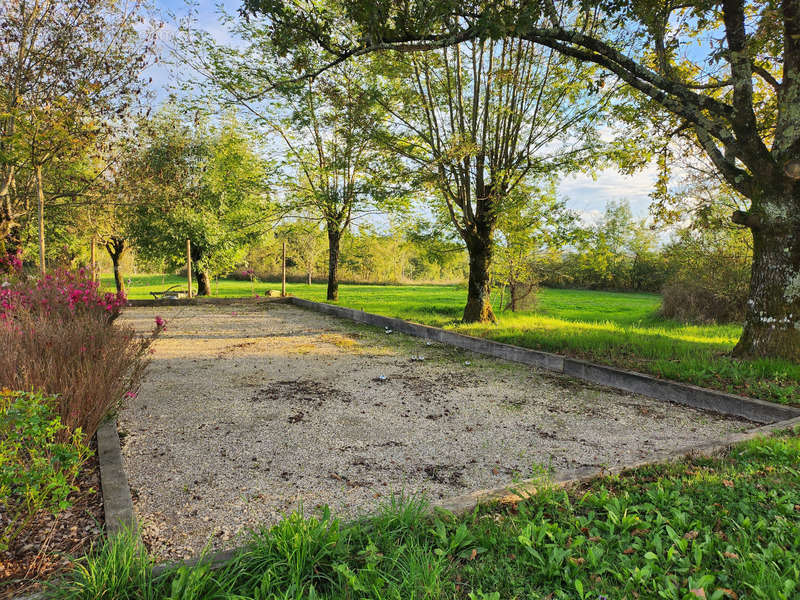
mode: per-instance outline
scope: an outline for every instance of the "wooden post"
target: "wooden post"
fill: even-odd
[[[36,167],[37,194],[38,198],[38,234],[39,254],[40,270],[42,277],[46,273],[45,250],[44,223],[44,197],[41,166],[37,164]]]
[[[96,252],[96,238],[93,234],[91,241],[90,264],[92,282],[96,282],[98,279],[97,275]]]
[[[287,242],[283,241],[282,246],[282,279],[281,296],[284,297],[286,296],[286,243]]]
[[[187,262],[187,269],[188,291],[188,298],[192,298],[192,270],[191,247],[191,243],[188,238],[186,242]]]

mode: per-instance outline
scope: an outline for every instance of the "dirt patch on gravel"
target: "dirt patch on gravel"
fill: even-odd
[[[599,387],[395,333],[390,334],[284,304],[269,305],[138,308],[126,310],[124,320],[147,332],[157,314],[167,319],[167,330],[155,346],[154,359],[140,393],[120,415],[124,460],[147,543],[159,559],[177,559],[197,553],[208,542],[213,549],[235,545],[237,535],[250,526],[273,523],[301,504],[308,512],[325,503],[342,516],[356,516],[392,492],[421,493],[437,499],[504,484],[542,472],[626,464],[659,452],[701,442],[746,428],[748,423]]]

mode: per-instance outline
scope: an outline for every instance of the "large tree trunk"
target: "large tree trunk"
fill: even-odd
[[[195,269],[195,276],[197,283],[197,296],[208,296],[211,294],[210,283],[210,276],[208,271],[204,271]]]
[[[778,221],[784,221],[783,225],[772,223],[749,223],[753,233],[753,261],[748,303],[743,334],[734,350],[734,356],[750,358],[761,357],[780,357],[800,363],[800,221],[792,212],[788,212]],[[792,211],[792,202],[767,204],[772,207],[784,207],[785,211]],[[772,221],[767,213],[765,221]],[[794,221],[790,226],[785,220]],[[782,212],[779,208],[772,211]]]
[[[341,233],[338,229],[329,227],[328,230],[329,252],[328,282],[327,289],[327,300],[332,301],[338,300],[338,290],[339,286],[338,271]]]
[[[462,321],[466,323],[477,322],[496,322],[496,318],[493,312],[490,301],[490,270],[492,258],[493,242],[491,232],[484,232],[471,236],[466,241],[469,257],[469,271],[467,303],[464,310]]]

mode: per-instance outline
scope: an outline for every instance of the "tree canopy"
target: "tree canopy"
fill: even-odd
[[[314,42],[334,65],[355,56],[386,50],[417,51],[452,46],[467,40],[515,37],[545,46],[577,60],[598,65],[675,118],[677,131],[688,131],[729,185],[749,200],[749,208],[732,213],[733,221],[750,229],[755,243],[748,313],[736,353],[743,356],[779,356],[800,360],[800,114],[800,5],[794,0],[736,0],[680,2],[597,0],[492,0],[488,1],[418,0],[412,2],[335,0],[319,5],[311,0],[287,3],[276,0],[245,0],[244,16],[260,17],[276,44],[287,51],[295,44]],[[300,77],[314,74],[299,64]]]
[[[186,241],[190,240],[193,264],[198,283],[198,294],[210,294],[209,276],[231,270],[263,232],[270,215],[267,191],[267,164],[254,152],[253,141],[244,134],[236,120],[230,116],[218,125],[203,122],[185,123],[173,112],[165,110],[141,131],[141,140],[132,153],[126,166],[126,177],[137,182],[132,194],[127,230],[142,259],[177,268],[186,262]]]

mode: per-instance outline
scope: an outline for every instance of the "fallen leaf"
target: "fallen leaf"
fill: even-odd
[[[735,553],[731,552],[725,552],[724,551],[723,556],[730,559],[739,559],[739,555]]]
[[[598,542],[602,540],[602,538],[597,536],[593,536],[588,538],[588,541],[593,542]]]
[[[631,534],[635,536],[644,535],[650,532],[650,529],[646,528],[644,529],[634,529]]]
[[[572,564],[577,565],[581,565],[585,563],[585,559],[582,557],[570,557],[569,560]]]
[[[718,588],[719,591],[721,591],[727,596],[733,599],[734,600],[738,600],[738,594],[731,589],[725,588]]]
[[[734,487],[734,485],[733,481],[725,479],[721,481],[722,482],[724,486],[730,488]]]
[[[699,534],[699,532],[695,530],[691,530],[684,535],[684,538],[688,540],[693,540],[697,538]]]
[[[695,588],[697,589],[691,589],[690,591],[695,597],[702,598],[706,598],[706,595],[704,589],[700,588]]]
[[[470,555],[470,556],[469,560],[471,561],[475,559],[477,555],[477,549],[473,549]]]
[[[623,550],[622,554],[629,555],[634,554],[635,551],[633,547],[628,547],[627,549]]]

